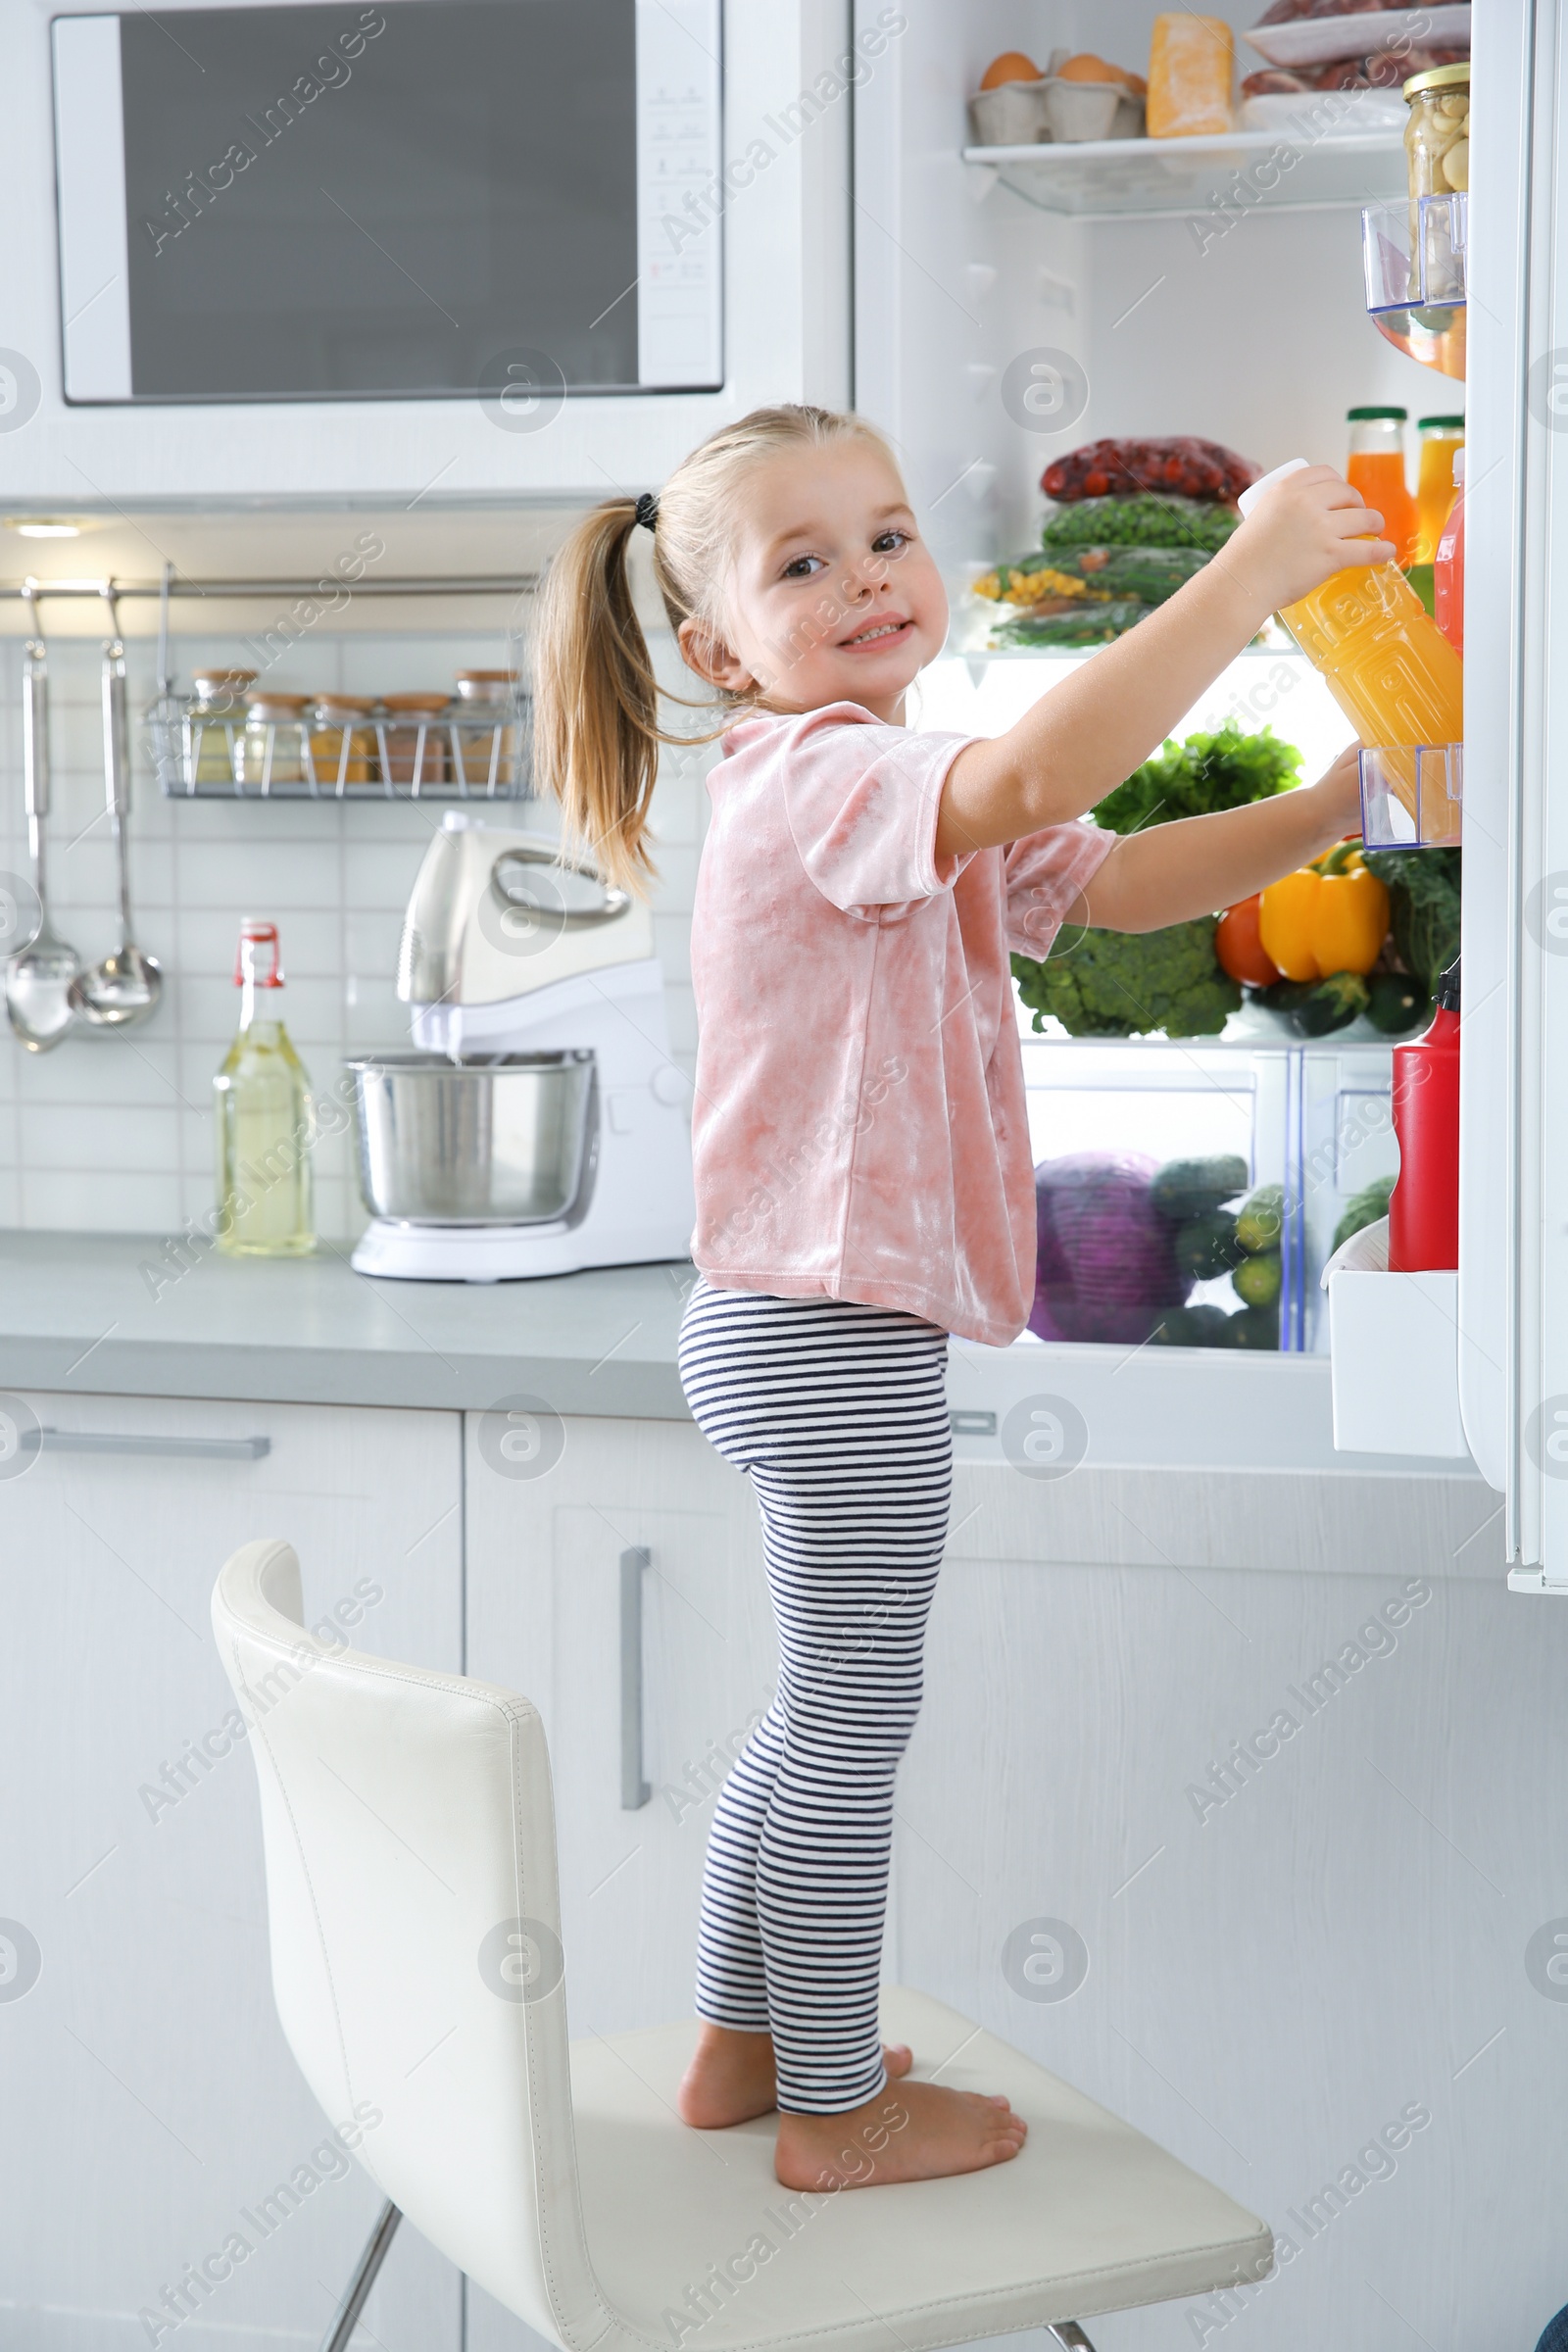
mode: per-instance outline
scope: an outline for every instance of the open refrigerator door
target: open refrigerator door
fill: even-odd
[[[1568,269],[1560,234],[1568,210],[1568,169],[1559,132],[1568,57],[1560,13],[1529,4],[1482,14],[1477,29],[1477,142],[1496,163],[1476,205],[1471,267],[1487,305],[1469,364],[1476,450],[1466,461],[1467,564],[1480,592],[1467,598],[1467,760],[1464,940],[1466,1006],[1462,1066],[1459,1322],[1460,1390],[1466,1435],[1479,1468],[1506,1499],[1506,1548],[1514,1590],[1568,1593],[1568,1335],[1560,1309],[1568,1283],[1568,1098],[1559,1076],[1568,1049],[1568,816],[1561,784],[1562,697],[1568,674],[1568,614],[1552,581],[1568,524],[1563,434],[1568,432]]]
[[[1094,649],[1072,623],[1093,598],[1105,634],[1130,624],[1073,548],[1074,509],[1041,492],[1097,440],[1155,436],[1266,470],[1302,452],[1343,466],[1346,416],[1369,399],[1414,415],[1462,404],[1466,268],[1487,283],[1467,487],[1482,592],[1469,603],[1473,677],[1465,738],[1366,753],[1364,802],[1406,856],[1457,862],[1461,799],[1466,815],[1463,1249],[1438,1355],[1444,1392],[1424,1458],[1473,1461],[1509,1498],[1515,1560],[1556,1555],[1568,1590],[1568,1521],[1550,1534],[1568,1465],[1568,1351],[1557,1364],[1538,1302],[1556,1291],[1550,1168],[1563,1164],[1534,1072],[1551,1068],[1554,968],[1551,877],[1568,873],[1568,843],[1553,840],[1544,787],[1549,677],[1568,672],[1546,633],[1551,435],[1568,416],[1568,374],[1550,376],[1554,324],[1556,29],[1527,9],[1486,13],[1477,31],[1477,138],[1509,165],[1483,182],[1471,247],[1462,150],[1422,212],[1409,203],[1400,87],[1304,100],[1264,156],[1246,127],[1152,140],[1148,114],[1129,121],[1127,79],[1151,61],[1151,8],[1109,0],[1092,25],[1097,53],[1123,81],[1108,136],[1071,127],[1050,93],[1096,63],[1068,55],[1079,23],[1068,7],[981,0],[963,12],[906,10],[875,80],[856,94],[856,404],[891,433],[955,607],[948,654],[923,679],[918,723],[994,734]],[[1251,989],[1216,1034],[1084,1035],[1019,1006],[1037,1161],[1140,1148],[1160,1175],[1181,1159],[1245,1159],[1248,1182],[1220,1209],[1233,1219],[1260,1185],[1283,1195],[1278,1355],[1328,1351],[1329,1317],[1319,1279],[1352,1211],[1398,1170],[1388,1107],[1393,1022],[1357,1017],[1304,1041]],[[1313,777],[1351,737],[1349,723],[1297,645],[1271,627],[1174,732],[1274,729]],[[1415,260],[1396,335],[1376,310],[1365,252],[1407,220]],[[1238,1302],[1199,1282],[1175,1322],[1181,1346],[1221,1345],[1189,1310],[1221,1305],[1238,1332]],[[1381,1383],[1426,1377],[1393,1316]],[[987,66],[1012,52],[1005,107],[975,111]],[[1160,551],[1131,544],[1111,566],[1149,568]],[[1242,73],[1245,43],[1254,9],[1228,21]],[[1447,67],[1400,39],[1410,73]]]

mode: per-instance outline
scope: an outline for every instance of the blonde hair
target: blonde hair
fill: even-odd
[[[627,577],[627,548],[639,518],[639,501],[619,496],[597,507],[576,526],[553,561],[541,596],[534,655],[536,757],[544,785],[562,805],[566,833],[613,880],[643,891],[654,871],[647,844],[648,817],[662,744],[710,741],[752,696],[720,694],[721,723],[707,735],[669,734],[659,723],[659,689]],[[876,427],[855,414],[790,404],[758,410],[716,432],[682,462],[658,497],[653,567],[672,632],[690,618],[723,634],[722,595],[735,535],[738,486],[749,469],[787,449],[824,447],[858,438],[878,447],[898,471],[890,447]]]

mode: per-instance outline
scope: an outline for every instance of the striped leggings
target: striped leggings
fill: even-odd
[[[780,2108],[836,2114],[873,2097],[885,2080],[878,2031],[878,1986],[889,1871],[895,1773],[920,1705],[923,1635],[946,1538],[953,1455],[945,1388],[947,1333],[906,1313],[834,1300],[787,1298],[712,1288],[703,1282],[692,1297],[680,1333],[680,1377],[696,1421],[723,1458],[750,1475],[759,1500],[779,1651],[778,1691],[727,1777],[714,1811],[706,1863],[699,1944],[697,2010],[713,2024],[773,2036]]]

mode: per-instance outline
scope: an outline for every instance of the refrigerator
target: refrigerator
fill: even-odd
[[[1424,367],[1381,334],[1367,305],[1363,213],[1407,197],[1399,106],[1337,111],[1226,138],[999,146],[980,137],[966,104],[993,57],[1085,51],[1146,73],[1156,0],[971,0],[962,10],[908,0],[875,73],[857,90],[853,157],[855,402],[891,434],[955,603],[950,654],[925,680],[920,722],[998,732],[1073,659],[997,653],[969,588],[992,565],[1039,545],[1044,466],[1101,434],[1200,434],[1268,468],[1296,456],[1345,465],[1348,410],[1368,403],[1465,415],[1467,533],[1460,1242],[1457,1281],[1428,1321],[1452,1405],[1427,1415],[1433,1460],[1469,1457],[1504,1500],[1511,1587],[1529,1593],[1568,1592],[1568,1335],[1547,1301],[1568,1298],[1568,1091],[1555,1075],[1568,1044],[1568,822],[1549,789],[1568,673],[1564,577],[1568,345],[1564,163],[1556,133],[1564,62],[1561,15],[1518,0],[1475,10],[1468,381]],[[1363,1024],[1298,1051],[1251,1035],[1244,1018],[1217,1040],[1024,1045],[1032,1111],[1057,1150],[1142,1134],[1157,1158],[1194,1150],[1244,1152],[1252,1181],[1280,1180],[1288,1200],[1279,1349],[1322,1353],[1331,1344],[1321,1272],[1350,1191],[1398,1166],[1387,1109],[1391,1049]],[[1298,743],[1313,777],[1353,731],[1301,656],[1263,648],[1242,657],[1174,734],[1233,716]],[[1387,1276],[1389,1312],[1358,1336],[1357,1395],[1414,1378],[1404,1276]],[[1384,37],[1441,38],[1468,10],[1360,18]],[[1263,12],[1255,4],[1212,11],[1232,25],[1242,74],[1264,65],[1244,37]],[[857,0],[858,23],[888,22],[872,0]]]

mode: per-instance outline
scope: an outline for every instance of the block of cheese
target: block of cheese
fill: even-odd
[[[1147,108],[1147,130],[1151,138],[1225,133],[1234,127],[1232,93],[1234,71],[1234,37],[1230,25],[1220,20],[1180,11],[1156,16],[1152,31]]]

